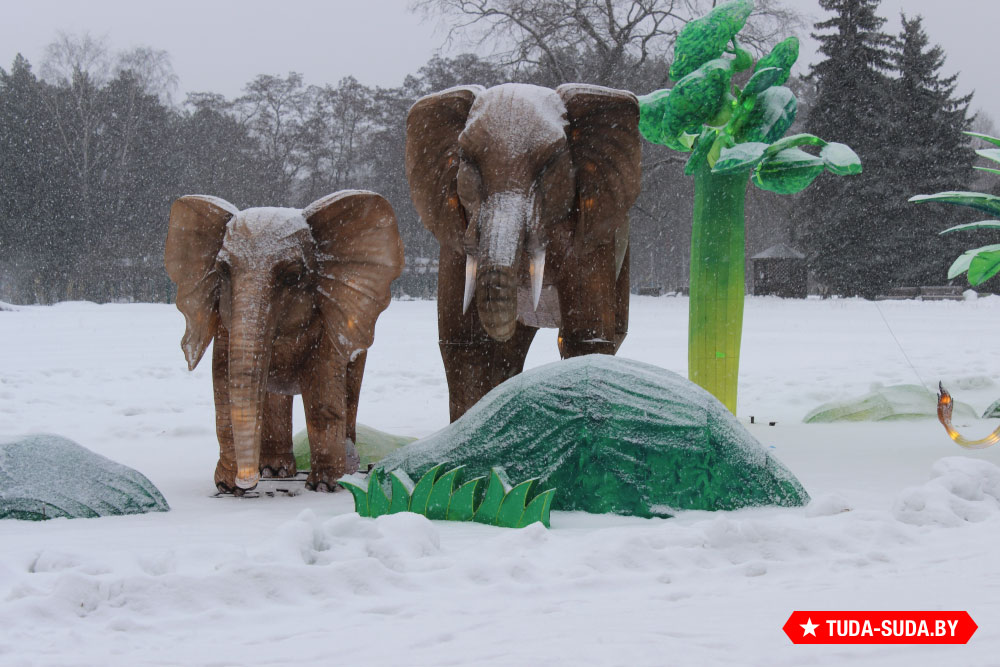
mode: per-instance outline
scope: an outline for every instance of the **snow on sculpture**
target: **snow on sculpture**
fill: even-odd
[[[732,85],[733,76],[754,66],[752,56],[740,46],[736,37],[754,8],[753,0],[737,0],[719,5],[707,15],[686,25],[677,39],[670,75],[677,85],[639,97],[641,134],[649,141],[691,154],[684,172],[695,179],[695,195],[690,262],[689,377],[716,397],[735,414],[744,298],[744,201],[748,178],[759,188],[780,194],[794,194],[805,188],[826,169],[837,176],[861,173],[861,161],[849,147],[804,134],[781,138],[794,122],[798,103],[791,90],[783,86],[798,55],[798,41],[794,36],[782,42],[760,60],[742,90]],[[805,146],[821,147],[818,157],[802,151]]]
[[[628,213],[640,189],[639,113],[635,96],[628,92],[570,83],[555,90],[524,84],[506,84],[494,87],[460,86],[420,98],[410,110],[407,118],[406,165],[412,200],[423,222],[440,242],[438,305],[440,348],[448,381],[451,421],[455,421],[491,389],[521,371],[532,339],[538,327],[560,327],[559,349],[563,358],[592,353],[614,354],[627,333],[629,279],[628,268]]]
[[[85,518],[170,511],[168,503],[152,482],[138,471],[105,458],[66,438],[51,434],[35,434],[0,440],[0,519],[41,520],[57,518]]]
[[[392,208],[384,198],[369,191],[341,191],[320,199],[303,210],[284,208],[253,208],[242,211],[220,198],[198,195],[181,197],[171,208],[165,255],[166,271],[178,287],[177,304],[188,325],[181,344],[190,370],[196,366],[213,338],[213,380],[220,456],[214,479],[219,490],[240,495],[257,484],[260,476],[291,477],[297,472],[292,449],[292,394],[302,393],[311,446],[311,465],[306,487],[315,490],[334,491],[337,478],[357,470],[358,460],[353,446],[358,400],[367,349],[373,342],[375,321],[390,302],[390,284],[403,270],[403,250]]]

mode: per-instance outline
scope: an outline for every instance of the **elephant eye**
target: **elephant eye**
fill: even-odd
[[[463,159],[460,164],[457,176],[457,190],[460,199],[467,202],[476,201],[480,200],[482,189],[482,179],[478,169],[473,163]]]
[[[230,274],[230,268],[228,264],[224,262],[218,262],[215,269],[219,276],[223,278],[228,278]]]
[[[300,283],[303,279],[304,273],[301,267],[293,267],[286,270],[280,274],[279,279],[280,284],[287,287],[291,287]]]

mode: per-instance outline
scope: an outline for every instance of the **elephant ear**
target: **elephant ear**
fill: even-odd
[[[630,92],[590,85],[566,84],[556,88],[567,109],[567,136],[577,173],[578,240],[589,247],[614,240],[616,231],[627,223],[628,212],[638,196],[641,184],[641,147],[638,128],[639,110],[637,98]]]
[[[457,140],[465,126],[473,101],[484,89],[480,86],[460,86],[426,96],[418,100],[410,109],[407,118],[405,166],[414,205],[425,227],[432,232],[442,246],[461,252],[466,222],[457,192],[457,172],[459,164]]]
[[[326,334],[341,357],[351,359],[356,352],[366,350],[373,343],[375,323],[379,315],[390,304],[390,283],[401,274],[404,262],[403,249],[393,209],[386,199],[375,193],[366,191],[341,191],[318,200],[304,209],[303,214],[311,230],[315,242],[318,274],[319,309]]]
[[[219,277],[215,269],[216,258],[222,244],[227,223],[239,211],[234,205],[220,198],[202,195],[189,195],[176,199],[171,208],[165,250],[165,267],[170,278],[177,286],[176,306],[185,317],[186,329],[181,345],[190,371],[196,367],[216,332],[218,324],[218,297]]]

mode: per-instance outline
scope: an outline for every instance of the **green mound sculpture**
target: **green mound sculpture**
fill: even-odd
[[[551,509],[624,514],[645,517],[670,516],[679,510],[726,510],[763,505],[798,506],[810,499],[798,480],[774,457],[709,393],[679,375],[651,365],[607,355],[587,355],[543,366],[516,376],[494,389],[455,423],[386,457],[379,466],[388,471],[402,470],[415,480],[443,461],[450,467],[463,466],[466,479],[489,475],[492,468],[501,466],[514,479],[537,478],[539,488],[558,488]]]
[[[865,395],[851,399],[823,404],[807,414],[803,421],[808,423],[855,422],[937,418],[937,395],[923,387],[918,385],[904,384],[880,387]],[[964,419],[977,419],[977,414],[972,407],[963,403],[955,403],[955,415]]]
[[[417,439],[413,437],[393,435],[367,426],[359,423],[356,427],[356,441],[355,446],[360,459],[360,470],[365,470],[368,466],[376,463],[392,452]],[[305,471],[310,469],[310,455],[309,442],[307,430],[303,429],[293,437],[293,453],[295,458],[297,470]]]
[[[168,504],[157,488],[141,473],[94,453],[70,440],[56,435],[38,434],[0,441],[0,519],[42,520],[54,518],[83,518],[144,513],[169,510]]]

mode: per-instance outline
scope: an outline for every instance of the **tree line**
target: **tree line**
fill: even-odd
[[[169,204],[183,194],[204,193],[222,197],[241,207],[278,205],[301,207],[327,193],[346,188],[373,189],[395,207],[409,267],[395,287],[397,293],[431,297],[435,287],[436,240],[423,228],[411,204],[403,166],[405,119],[410,105],[422,95],[459,84],[494,85],[510,81],[552,86],[571,80],[645,92],[666,86],[673,41],[681,27],[711,4],[708,0],[489,0],[425,0],[417,5],[424,12],[448,17],[455,28],[450,38],[463,37],[491,56],[434,57],[395,88],[369,87],[353,77],[322,85],[309,84],[298,74],[256,76],[235,99],[211,92],[190,94],[180,105],[170,98],[176,82],[166,53],[145,47],[112,55],[105,43],[86,36],[60,36],[47,50],[38,71],[20,55],[0,76],[0,300],[40,304],[69,299],[167,301],[173,292],[161,263]],[[807,79],[790,82],[803,102],[796,127],[854,146],[865,161],[865,177],[823,180],[826,196],[781,197],[750,189],[747,212],[748,253],[753,254],[777,242],[792,242],[808,252],[815,275],[830,293],[857,294],[915,280],[940,285],[951,252],[936,244],[936,232],[947,226],[947,212],[900,210],[917,186],[931,193],[969,182],[974,155],[958,133],[969,127],[968,100],[954,95],[954,80],[940,76],[944,53],[928,45],[918,18],[904,24],[903,36],[875,38],[881,53],[857,76],[845,76],[851,86],[885,96],[873,101],[835,83],[841,71],[857,72],[848,49],[823,43],[827,59]],[[643,192],[631,215],[632,286],[685,290],[688,276],[692,183],[683,173],[683,162],[667,149],[643,146]],[[802,24],[798,16],[774,0],[759,0],[747,34],[749,45],[760,54]],[[847,17],[850,3],[877,6],[877,0],[822,0],[824,8]],[[908,179],[893,173],[894,156],[905,157]],[[887,109],[876,126],[859,125],[873,110]],[[851,29],[845,19],[832,27],[848,43]],[[855,233],[864,241],[855,254],[844,253]],[[932,233],[933,239],[910,239],[916,229]],[[852,191],[868,197],[847,207]],[[914,184],[913,172],[927,173],[927,179]],[[884,233],[878,224],[898,229],[898,235]],[[845,108],[877,104],[848,114]]]
[[[880,0],[820,0],[820,6],[833,15],[815,26],[823,59],[810,74],[816,93],[807,131],[851,145],[863,160],[864,174],[850,179],[820,179],[802,198],[799,209],[804,224],[794,229],[793,239],[807,251],[811,272],[828,293],[874,297],[897,286],[944,285],[949,263],[969,245],[960,233],[940,237],[938,233],[955,224],[970,221],[968,214],[942,206],[916,207],[906,201],[913,195],[944,191],[976,189],[975,153],[965,132],[974,128],[990,131],[988,118],[976,120],[969,111],[970,97],[956,94],[957,76],[944,76],[945,54],[940,47],[931,45],[920,17],[901,16],[902,31],[897,35],[883,33],[884,18],[877,13]]]

